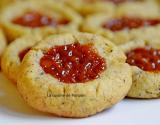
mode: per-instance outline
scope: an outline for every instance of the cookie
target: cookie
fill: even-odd
[[[157,36],[159,35],[160,27],[160,18],[158,17],[154,17],[154,18],[149,16],[145,18],[140,17],[136,16],[128,16],[126,15],[122,16],[118,16],[116,15],[112,16],[104,14],[93,14],[95,15],[88,16],[84,22],[82,28],[80,29],[84,32],[88,32],[93,33],[100,34],[106,37],[118,45],[123,44],[131,40],[137,39],[141,39],[146,40],[151,39],[152,41],[157,40]]]
[[[40,41],[41,37],[42,36],[36,37],[31,36],[33,35],[26,35],[28,36],[24,36],[17,39],[13,42],[9,44],[9,45],[5,50],[2,57],[1,62],[1,67],[2,71],[5,75],[8,78],[14,83],[16,84],[17,80],[17,77],[19,70],[20,65],[22,60],[25,55],[30,49],[33,46]]]
[[[66,4],[78,12],[83,16],[87,16],[87,15],[96,13],[103,12],[107,14],[107,15],[109,14],[113,14],[115,11],[115,5],[112,3],[107,1],[99,0],[64,0]]]
[[[126,62],[131,65],[133,74],[132,77],[133,81],[132,86],[128,94],[128,97],[135,98],[149,98],[147,99],[155,98],[159,98],[160,96],[160,62],[159,64],[160,58],[160,43],[158,42],[149,41],[139,40],[135,40],[137,41],[132,41],[120,46],[121,49],[125,52],[127,57],[127,61]]]
[[[109,41],[103,37],[91,34],[80,33],[76,34],[68,34],[51,36],[47,38],[41,42],[27,53],[22,62],[18,78],[18,82],[17,86],[20,93],[26,102],[31,106],[36,109],[40,111],[52,113],[58,116],[69,117],[86,117],[97,113],[103,110],[111,107],[122,99],[124,98],[131,86],[132,81],[131,76],[131,70],[129,65],[125,63],[126,58],[123,52],[114,45]]]
[[[23,35],[30,34],[39,34],[41,33],[42,35],[67,32],[73,32],[77,31],[81,22],[81,16],[63,4],[50,0],[41,1],[33,0],[26,0],[28,1],[23,1],[14,3],[4,9],[0,16],[1,20],[2,21],[0,21],[9,40],[10,41],[11,41]]]

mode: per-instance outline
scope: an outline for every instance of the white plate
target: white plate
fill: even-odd
[[[65,125],[97,125],[149,125],[160,125],[160,101],[159,99],[153,100],[136,100],[126,99],[122,101],[118,104],[112,108],[89,118],[77,119],[60,118],[56,117],[46,114],[44,114],[34,110],[27,105],[25,103],[21,98],[17,91],[15,86],[11,83],[0,73],[0,125]]]

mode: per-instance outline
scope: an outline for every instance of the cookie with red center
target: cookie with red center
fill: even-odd
[[[128,97],[137,98],[159,98],[160,96],[160,54],[160,46],[159,42],[154,42],[148,41],[138,40],[136,41],[132,41],[120,46],[120,47],[126,54],[127,58],[126,62],[132,67],[133,76],[132,74],[133,79],[133,83],[131,88],[128,94]]]
[[[80,33],[76,34],[68,34],[51,36],[47,38],[41,42],[29,51],[23,59],[19,73],[17,86],[20,93],[24,99],[29,105],[38,110],[55,114],[59,116],[70,117],[86,117],[97,113],[112,106],[124,98],[130,88],[131,84],[131,71],[129,65],[125,63],[126,59],[125,54],[109,41],[103,37],[91,34]]]
[[[1,14],[1,22],[5,32],[9,40],[11,41],[20,36],[27,34],[40,34],[40,33],[45,36],[45,35],[57,33],[70,32],[74,32],[78,30],[80,22],[81,22],[81,16],[63,4],[53,1],[48,0],[44,2],[44,1],[38,2],[40,1],[33,0],[31,1],[22,1],[16,2],[5,8]]]
[[[121,16],[115,15],[112,16],[101,13],[102,14],[95,14],[87,17],[84,22],[82,27],[81,30],[87,32],[94,33],[102,35],[106,37],[112,41],[116,44],[122,44],[135,39],[140,39],[154,41],[158,42],[159,40],[160,32],[160,18],[159,16],[155,17],[150,17],[148,14],[148,17],[133,16],[125,15]]]
[[[17,39],[13,42],[9,44],[5,50],[2,56],[1,63],[1,67],[2,71],[6,76],[8,78],[14,83],[16,84],[17,80],[17,76],[19,71],[19,67],[25,55],[30,49],[31,48],[40,41],[41,37],[40,35],[39,37],[37,36],[27,35],[28,36],[24,36]]]
[[[0,56],[1,56],[6,46],[7,42],[3,32],[0,27]]]

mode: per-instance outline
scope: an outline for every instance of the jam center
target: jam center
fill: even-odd
[[[95,50],[93,49],[91,44],[83,45],[82,45],[79,43],[75,43],[73,44],[64,45],[60,46],[56,46],[52,48],[46,53],[43,54],[45,55],[41,58],[40,63],[41,66],[45,72],[50,74],[54,77],[58,79],[60,81],[66,83],[83,83],[88,81],[93,80],[99,77],[100,73],[106,68],[106,64],[104,58],[103,58],[97,54]]]
[[[114,19],[104,23],[103,25],[102,23],[102,27],[106,29],[110,29],[112,31],[118,31],[123,30],[127,29],[126,30],[130,29],[143,27],[148,26],[154,26],[160,24],[160,19],[143,19],[139,18],[127,17],[123,17],[119,19]]]
[[[27,48],[25,49],[19,53],[19,57],[20,61],[22,61],[24,57],[28,52],[31,48]]]
[[[22,26],[34,28],[46,26],[52,26],[54,27],[58,25],[64,25],[69,23],[69,21],[65,19],[62,19],[58,21],[52,18],[45,15],[43,15],[37,12],[28,12],[26,13],[22,16],[17,18],[12,21],[14,23]]]
[[[148,47],[144,47],[146,48],[137,48],[132,50],[126,54],[127,56],[127,63],[131,65],[136,66],[145,71],[160,71],[160,49],[155,49]]]

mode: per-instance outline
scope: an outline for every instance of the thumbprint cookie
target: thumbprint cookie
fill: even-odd
[[[19,71],[19,67],[22,60],[25,55],[30,49],[33,46],[38,42],[39,42],[41,38],[37,36],[38,37],[33,37],[30,35],[25,35],[27,36],[23,36],[17,39],[13,42],[9,44],[9,45],[5,50],[2,56],[1,63],[1,67],[2,71],[6,76],[9,79],[14,83],[16,84],[17,80],[17,76]]]
[[[35,0],[25,0],[27,1],[22,1],[16,2],[5,8],[2,12],[0,17],[1,21],[1,23],[7,36],[10,42],[16,38],[26,34],[40,34],[40,33],[45,36],[45,34],[50,34],[66,32],[74,32],[78,30],[80,22],[81,22],[81,16],[68,7],[63,4],[50,0],[41,1]]]
[[[137,98],[159,98],[160,96],[160,44],[159,42],[155,42],[140,40],[135,40],[137,41],[132,41],[120,46],[121,49],[126,53],[127,59],[126,61],[132,68],[133,75],[132,76],[133,81],[132,82],[132,86],[128,94],[128,97]]]
[[[20,93],[26,102],[31,106],[36,109],[40,111],[52,113],[58,116],[69,117],[86,117],[97,113],[103,110],[111,107],[125,97],[129,90],[131,86],[132,82],[132,75],[130,66],[125,62],[126,58],[123,52],[108,40],[100,36],[95,35],[91,34],[81,33],[74,34],[67,34],[50,36],[43,40],[34,47],[27,53],[22,62],[20,68],[18,78],[17,86]]]
[[[87,15],[100,12],[104,12],[108,15],[109,14],[113,14],[115,11],[115,5],[113,3],[106,1],[108,0],[103,1],[105,0],[64,0],[66,4],[78,12],[83,16],[87,16]]]
[[[136,16],[125,16],[127,15],[121,16],[116,16],[118,15],[111,16],[104,14],[93,14],[95,15],[88,16],[84,22],[84,23],[81,29],[83,31],[93,33],[100,34],[106,37],[118,45],[125,43],[131,40],[138,39],[148,40],[150,39],[152,41],[157,41],[157,38],[160,34],[160,17],[149,17],[144,18]]]
[[[0,29],[0,56],[1,56],[6,46],[6,44],[7,42],[3,32],[1,28]]]

